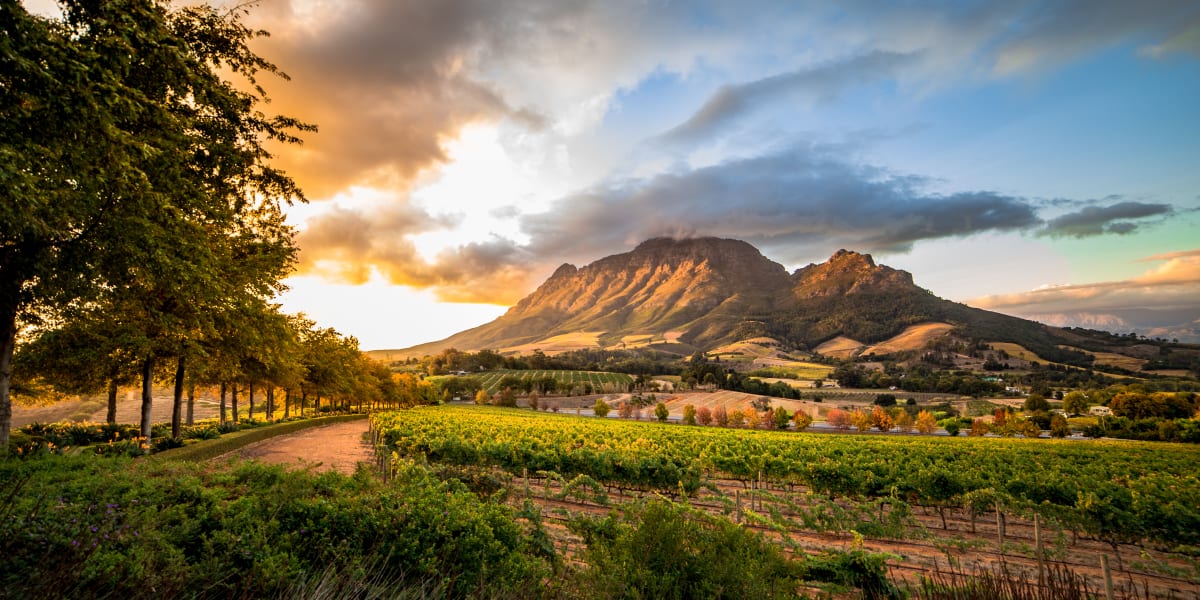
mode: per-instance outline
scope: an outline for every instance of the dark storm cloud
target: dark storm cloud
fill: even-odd
[[[746,114],[766,105],[787,100],[832,101],[847,87],[892,78],[896,70],[913,61],[913,56],[888,52],[876,51],[863,55],[780,74],[746,83],[721,86],[690,118],[660,136],[659,140],[668,143],[693,142],[710,136]]]
[[[1108,233],[1123,235],[1136,231],[1140,224],[1136,221],[1154,217],[1168,216],[1175,211],[1171,204],[1147,203],[1127,201],[1107,206],[1088,206],[1076,211],[1049,220],[1040,234],[1056,237],[1072,237],[1079,238],[1100,235]]]
[[[734,237],[751,241],[779,255],[835,247],[888,252],[908,250],[916,241],[977,234],[981,232],[1026,230],[1041,223],[1032,204],[1027,200],[984,191],[940,195],[923,193],[924,178],[899,176],[877,169],[849,164],[814,147],[800,147],[780,154],[731,162],[679,174],[670,174],[598,188],[560,200],[551,212],[523,217],[523,228],[531,237],[530,250],[539,256],[595,257],[653,236],[686,233]]]

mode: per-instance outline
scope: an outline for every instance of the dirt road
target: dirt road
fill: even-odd
[[[307,429],[296,433],[272,438],[252,444],[217,458],[221,460],[234,457],[259,460],[266,463],[292,465],[319,471],[334,470],[346,474],[352,474],[359,462],[373,463],[374,457],[372,449],[364,437],[368,430],[369,423],[366,418]]]

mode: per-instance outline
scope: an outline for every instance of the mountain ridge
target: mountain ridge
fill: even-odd
[[[1077,353],[1059,348],[1065,336],[1046,325],[945,300],[914,284],[911,273],[875,263],[870,255],[841,248],[825,262],[811,264],[789,273],[785,267],[763,256],[757,248],[741,240],[705,237],[678,239],[653,237],[628,252],[607,256],[580,267],[565,262],[541,285],[494,321],[442,339],[395,352],[417,356],[453,347],[464,350],[523,348],[549,338],[585,332],[600,333],[595,339],[600,347],[623,348],[627,340],[645,336],[674,344],[681,353],[707,350],[744,339],[768,335],[786,346],[809,351],[839,335],[868,344],[881,342],[916,324],[933,322],[950,323],[962,337],[1020,343],[1050,360],[1071,361]]]

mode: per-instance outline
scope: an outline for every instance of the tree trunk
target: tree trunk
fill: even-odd
[[[301,391],[300,416],[304,417],[304,412],[306,405],[307,396],[307,392],[302,386]]]
[[[273,421],[275,412],[274,391],[274,385],[269,385],[267,389],[267,421]]]
[[[116,424],[117,400],[118,386],[116,377],[109,380],[107,399],[106,423],[111,424]]]
[[[219,423],[223,425],[227,420],[227,406],[226,401],[227,387],[225,382],[220,382],[220,404]]]
[[[251,422],[255,418],[253,417],[254,409],[254,384],[255,383],[251,382],[248,387],[248,391],[249,413],[248,418]]]
[[[184,388],[185,364],[186,360],[184,356],[179,356],[177,363],[177,367],[174,380],[173,398],[171,428],[171,436],[177,440],[181,437],[182,408]]]
[[[141,437],[145,438],[145,443],[150,443],[152,433],[151,429],[152,421],[152,381],[154,361],[152,357],[148,357],[143,361],[142,372],[142,385],[141,424]]]
[[[238,395],[237,384],[231,384],[231,398],[232,418],[235,423],[239,422],[238,405]]]
[[[11,389],[12,359],[15,348],[17,301],[15,296],[19,291],[19,286],[11,298],[0,298],[0,456],[7,456],[9,447],[10,431],[12,420]],[[8,287],[13,287],[10,283]]]
[[[187,397],[186,420],[186,425],[190,426],[194,425],[195,386],[196,388],[195,381],[190,381],[188,385]]]
[[[284,419],[288,419],[290,416],[290,388],[285,388],[284,393]]]

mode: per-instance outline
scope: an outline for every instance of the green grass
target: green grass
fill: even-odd
[[[208,460],[256,442],[318,426],[368,418],[364,413],[354,415],[342,415],[299,420],[224,434],[219,438],[211,440],[205,440],[179,448],[156,453],[148,460],[187,461],[194,462]]]

